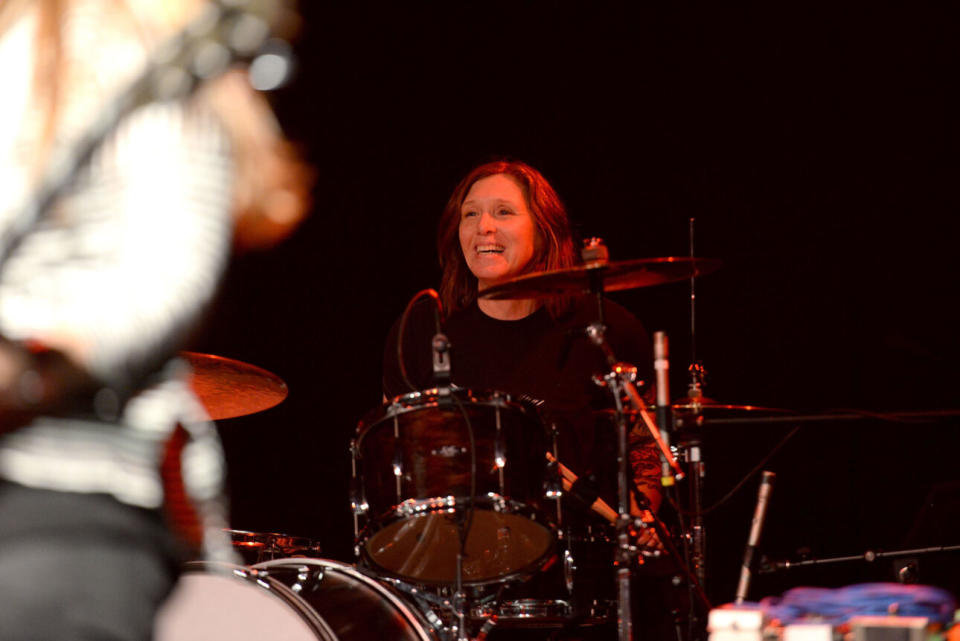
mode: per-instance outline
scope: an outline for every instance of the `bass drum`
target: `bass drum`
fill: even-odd
[[[261,641],[265,639],[281,639],[285,641],[341,641],[375,639],[390,641],[438,641],[439,636],[419,611],[391,589],[348,566],[328,559],[277,559],[249,567],[217,563],[195,562],[188,564],[174,592],[158,614],[154,636],[155,641]]]
[[[260,573],[286,586],[312,607],[340,640],[360,640],[375,639],[389,641],[440,641],[440,622],[425,605],[420,608],[397,591],[349,565],[324,559],[298,558],[272,560],[252,566]],[[434,623],[426,619],[429,613]]]

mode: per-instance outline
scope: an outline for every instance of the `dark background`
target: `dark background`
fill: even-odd
[[[955,409],[956,293],[958,90],[957,23],[947,4],[699,6],[688,3],[570,3],[542,2],[360,3],[338,8],[304,2],[296,81],[273,96],[281,121],[317,170],[313,212],[296,234],[270,252],[237,257],[208,324],[193,349],[251,362],[284,378],[290,397],[270,411],[218,423],[229,459],[234,528],[311,537],[331,559],[352,559],[352,523],[347,504],[348,444],[361,417],[379,407],[382,339],[413,293],[439,282],[434,243],[436,220],[453,186],[470,167],[498,155],[519,158],[539,168],[563,197],[580,234],[605,238],[614,260],[689,254],[689,219],[695,218],[695,254],[723,260],[724,268],[697,281],[696,356],[708,370],[706,394],[725,403],[747,403],[810,412],[850,407],[873,412]],[[762,546],[771,558],[798,558],[799,548],[824,557],[917,546],[959,544],[956,492],[957,417],[901,424],[877,419],[806,423],[764,467],[778,473]],[[718,500],[799,423],[706,426],[706,504]],[[708,514],[708,592],[716,603],[732,600],[759,480],[754,477],[728,503]],[[679,283],[614,295],[652,330],[665,330],[671,339],[673,397],[684,395],[691,358],[689,285]],[[890,562],[877,561],[785,573],[758,578],[751,596],[774,594],[794,585],[835,585],[893,578]],[[921,558],[921,580],[955,587],[944,568],[957,566],[955,553]]]

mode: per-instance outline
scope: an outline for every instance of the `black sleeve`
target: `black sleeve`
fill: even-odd
[[[638,378],[638,389],[646,402],[653,403],[655,396],[655,386],[652,341],[651,337],[640,321],[626,309],[613,303],[606,309],[608,332],[610,340],[617,357],[623,362],[636,366]],[[661,469],[659,449],[645,426],[639,424],[629,433],[629,458],[635,482],[642,493],[646,495],[655,509],[660,504],[661,490]]]
[[[648,395],[647,391],[653,389],[654,381],[654,373],[651,337],[643,325],[636,316],[620,305],[612,301],[607,301],[604,308],[608,339],[615,354],[620,362],[629,363],[637,368],[638,379],[638,387],[646,399]],[[641,386],[639,381],[644,382]]]
[[[384,347],[382,375],[383,394],[388,398],[431,387],[432,371],[432,342],[434,331],[433,300],[425,299],[414,304],[403,328],[403,347],[402,354],[406,376],[405,380],[399,363],[397,347],[402,317],[395,321],[388,334]]]

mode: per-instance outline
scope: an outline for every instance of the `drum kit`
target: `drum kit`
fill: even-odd
[[[631,570],[652,556],[672,556],[701,596],[703,579],[702,522],[690,521],[688,531],[669,531],[647,511],[642,519],[631,508],[631,482],[628,478],[627,432],[634,428],[652,432],[663,462],[664,486],[688,477],[693,491],[703,466],[697,441],[672,443],[667,425],[680,416],[691,427],[705,416],[775,411],[764,407],[715,404],[697,393],[671,404],[666,389],[659,389],[655,418],[603,337],[603,317],[586,331],[612,367],[606,379],[613,399],[609,413],[618,427],[617,467],[619,504],[611,506],[598,497],[592,506],[599,524],[573,532],[562,527],[559,498],[577,483],[576,471],[566,467],[556,449],[556,434],[545,426],[536,404],[501,391],[477,391],[449,386],[417,391],[391,399],[362,418],[350,448],[352,469],[349,499],[354,518],[355,562],[351,564],[320,558],[320,546],[304,538],[230,530],[232,541],[246,566],[192,562],[158,622],[158,641],[232,638],[465,640],[547,636],[551,638],[634,638],[630,590]],[[602,247],[579,267],[525,275],[480,293],[489,298],[531,298],[592,293],[601,304],[605,292],[691,279],[717,269],[719,261],[689,258],[660,258],[611,263]],[[193,387],[214,420],[272,408],[287,395],[286,385],[277,376],[251,365],[205,354],[185,353],[194,371]],[[637,543],[646,528],[656,528],[657,547]],[[683,555],[676,550],[680,541],[691,554]]]

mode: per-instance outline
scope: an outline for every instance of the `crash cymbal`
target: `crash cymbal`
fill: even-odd
[[[598,279],[603,291],[613,291],[651,286],[684,280],[709,273],[719,268],[722,262],[716,259],[674,257],[660,257],[617,262],[594,263],[571,268],[526,274],[478,292],[480,297],[491,299],[522,299],[577,295],[591,293],[594,279]]]
[[[263,369],[247,363],[215,355],[191,352],[181,352],[181,357],[188,362],[192,370],[191,385],[212,420],[217,420],[247,415],[268,409],[280,403],[288,394],[287,386],[279,377]]]

